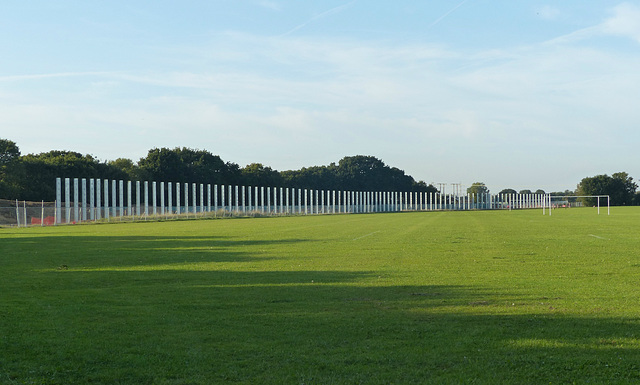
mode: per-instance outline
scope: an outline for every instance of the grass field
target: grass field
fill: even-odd
[[[431,384],[640,383],[640,209],[612,207],[611,216],[597,215],[594,209],[556,210],[550,218],[536,211],[439,212],[157,222],[0,230],[0,384]]]

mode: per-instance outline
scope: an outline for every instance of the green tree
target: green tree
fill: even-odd
[[[283,182],[287,187],[322,189],[329,189],[363,191],[405,191],[428,192],[437,192],[437,188],[422,181],[416,182],[413,178],[400,169],[385,165],[383,161],[372,156],[357,155],[343,158],[338,164],[332,163],[328,166],[317,166],[281,172]]]
[[[140,178],[148,180],[202,183],[232,184],[241,182],[241,174],[239,166],[233,163],[225,162],[218,156],[204,150],[195,150],[187,148],[176,148],[172,149],[164,148],[154,148],[148,152],[147,156],[138,162]]]
[[[112,161],[108,161],[107,164],[112,167],[121,171],[126,175],[126,179],[131,180],[136,180],[140,179],[139,174],[140,174],[138,166],[131,159],[123,158],[119,158]]]
[[[344,157],[338,164],[332,163],[327,166],[316,166],[289,171],[279,172],[259,163],[251,164],[242,169],[235,163],[225,162],[218,156],[207,151],[184,148],[154,148],[136,164],[131,159],[121,158],[103,163],[92,156],[70,151],[51,151],[44,153],[21,156],[16,143],[0,138],[0,197],[30,200],[55,200],[55,177],[169,181],[181,182],[255,185],[323,189],[366,191],[400,191],[437,192],[437,188],[422,181],[418,181],[398,168],[386,166],[383,161],[372,156],[359,156]]]
[[[625,172],[619,172],[612,174],[612,176],[614,183],[615,199],[619,205],[629,205],[633,204],[633,200],[636,190],[638,186],[629,175]]]
[[[438,191],[436,187],[423,181],[417,181],[419,182],[414,182],[412,189],[412,191],[421,192],[433,193],[437,193]]]
[[[519,191],[519,194],[527,195],[532,194],[532,191],[528,189],[524,189]]]
[[[20,188],[20,199],[37,201],[42,200],[51,201],[55,199],[55,178],[60,177],[89,178],[120,179],[126,179],[126,174],[117,168],[98,160],[92,156],[69,151],[59,151],[55,150],[39,154],[31,154],[21,157],[21,167],[17,177]]]
[[[498,194],[501,195],[513,194],[517,194],[517,191],[513,189],[507,189],[509,188],[501,190]]]
[[[20,150],[16,143],[7,139],[0,139],[0,198],[9,199],[13,199],[18,198],[20,188],[16,177],[19,173],[20,163]]]
[[[589,177],[583,178],[577,187],[577,191],[578,195],[586,196],[595,195],[608,195],[612,179],[611,177],[605,174],[597,175],[593,177]],[[579,198],[584,204],[588,206],[592,206],[596,204],[596,198],[587,197]]]
[[[474,194],[478,195],[485,194],[489,193],[489,190],[485,183],[481,182],[476,182],[471,185],[471,186],[467,188],[467,193],[470,194]]]
[[[0,139],[0,167],[8,165],[18,160],[20,156],[20,152],[19,148],[16,143],[10,140],[6,139]]]
[[[555,196],[574,196],[576,195],[575,191],[567,190],[564,191],[552,192],[548,194],[550,195]]]
[[[385,169],[386,165],[380,160],[372,156],[365,156],[359,155],[357,156],[345,157],[338,162],[337,175],[340,181],[342,188],[346,190],[375,190],[377,186],[384,183],[383,175],[385,174]]]
[[[337,167],[334,162],[328,166],[322,166],[304,167],[299,170],[292,170],[281,172],[281,176],[284,184],[288,187],[318,189],[342,189],[337,175]]]
[[[339,162],[337,166],[337,175],[341,189],[348,190],[373,191],[416,191],[415,188],[419,188],[414,179],[398,168],[386,166],[383,161],[372,156],[357,155],[343,158]]]
[[[534,193],[538,195],[542,195],[546,194],[545,191],[541,189],[537,189]]]
[[[253,163],[248,165],[240,170],[242,177],[242,184],[250,186],[282,186],[283,182],[283,179],[280,173],[270,167],[266,167],[260,163]]]
[[[631,205],[638,185],[632,181],[634,180],[625,172],[619,172],[609,176],[605,174],[583,178],[577,187],[577,195],[587,196],[596,195],[609,195],[611,205]],[[580,198],[585,205],[592,206],[596,204],[597,198],[584,197]]]

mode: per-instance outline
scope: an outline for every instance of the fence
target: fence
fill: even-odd
[[[56,202],[40,202],[14,201],[0,199],[0,226],[32,226],[36,225],[40,226],[53,225],[56,223]]]
[[[4,220],[0,224],[17,225],[39,225],[83,222],[88,221],[138,220],[196,216],[307,215],[326,214],[452,210],[477,210],[539,208],[545,204],[545,194],[475,194],[459,195],[428,192],[408,192],[388,191],[384,192],[305,189],[296,188],[143,181],[133,181],[75,178],[56,178],[56,202],[41,202],[39,213],[35,203],[23,202],[15,202],[7,208],[0,207]],[[13,219],[7,220],[10,216],[4,209],[13,210]]]
[[[56,202],[33,202],[0,200],[0,226],[39,226],[90,221],[127,221],[153,219],[215,216],[301,215],[450,210],[481,210],[539,208],[547,204],[547,196],[540,194],[473,194],[461,195],[420,192],[403,192],[391,191],[383,192],[328,190],[207,184],[67,178],[56,178]]]

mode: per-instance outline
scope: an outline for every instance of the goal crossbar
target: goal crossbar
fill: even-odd
[[[557,195],[546,195],[545,201],[543,205],[543,215],[546,215],[545,211],[548,206],[549,215],[551,215],[552,203],[552,198],[597,198],[597,206],[598,216],[600,213],[600,198],[607,198],[607,215],[610,215],[610,195],[573,195],[569,196]]]

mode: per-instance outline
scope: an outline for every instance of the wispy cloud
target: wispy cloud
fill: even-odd
[[[640,43],[640,7],[630,3],[623,3],[611,9],[612,15],[600,23],[580,29],[545,42],[546,45],[567,44],[571,44],[587,40],[595,37],[604,35],[626,37],[634,40]]]
[[[604,33],[628,37],[635,40],[640,44],[640,7],[630,3],[623,3],[613,8],[613,15],[604,22],[601,27]]]
[[[343,155],[373,154],[419,178],[481,180],[492,185],[508,178],[511,187],[534,180],[548,180],[548,173],[532,176],[536,171],[553,169],[561,184],[597,172],[612,172],[601,168],[619,164],[636,154],[631,147],[637,140],[635,126],[640,119],[636,86],[640,80],[640,55],[599,47],[592,37],[607,34],[638,39],[636,7],[623,3],[602,22],[548,42],[480,51],[441,45],[324,37],[293,36],[293,32],[323,18],[345,11],[353,1],[318,14],[279,38],[228,32],[200,45],[165,48],[153,65],[125,72],[68,72],[0,77],[5,95],[0,104],[0,125],[14,129],[11,136],[25,152],[64,147],[109,158],[142,156],[153,146],[206,148],[236,163],[262,162],[280,170],[338,161]],[[464,0],[431,23],[436,25],[465,4]],[[180,57],[181,67],[163,64],[164,57]],[[640,173],[623,165],[613,169]],[[27,147],[38,137],[39,149]],[[127,138],[113,145],[113,137]]]
[[[444,19],[463,5],[469,0],[464,0],[458,4],[454,7],[438,18],[432,22],[429,26],[429,28],[430,28],[441,22]]]
[[[573,31],[569,33],[559,36],[553,38],[544,42],[540,43],[541,46],[546,46],[548,47],[564,45],[573,45],[592,38],[595,36],[599,36],[603,34],[601,25],[595,25]]]
[[[303,23],[298,25],[290,30],[281,35],[281,37],[289,35],[320,19],[339,13],[343,11],[355,3],[358,0],[354,0],[350,2],[333,8],[332,8],[317,15],[311,18]]]
[[[264,0],[259,0],[261,1],[257,1],[257,4],[262,7],[270,9],[276,11],[280,11],[282,8],[281,4],[278,3],[274,1]]]
[[[17,75],[5,76],[0,76],[0,82],[11,82],[18,81],[35,80],[39,80],[53,78],[65,78],[76,77],[99,76],[110,75],[113,73],[103,72],[62,72],[60,73],[38,74]]]

